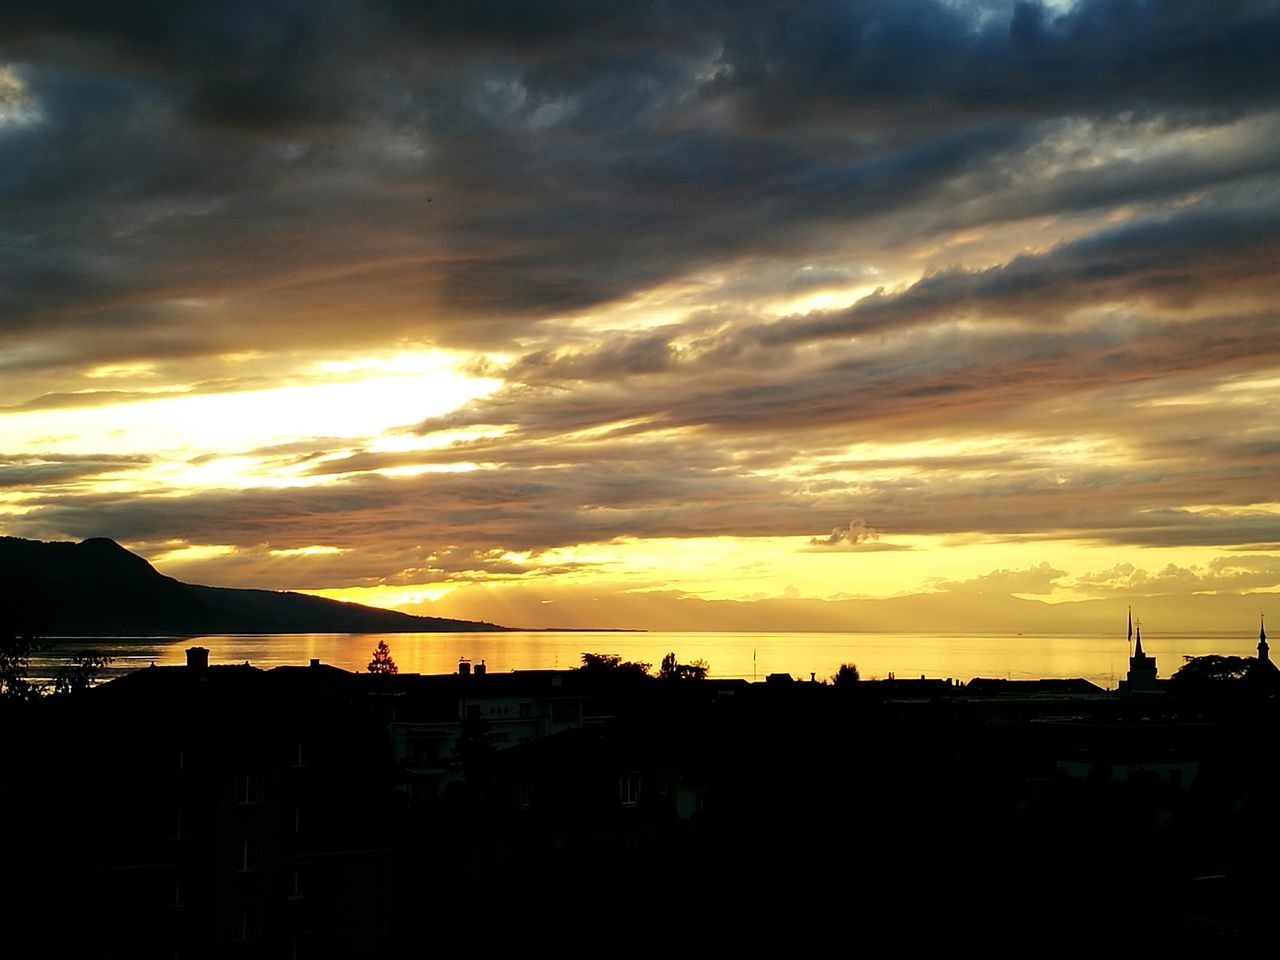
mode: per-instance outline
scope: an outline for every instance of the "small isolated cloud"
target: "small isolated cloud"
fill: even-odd
[[[830,534],[824,538],[815,537],[810,539],[810,545],[822,547],[853,546],[879,540],[879,532],[867,525],[865,521],[860,519],[851,520],[846,528],[838,527],[833,528]]]
[[[871,527],[863,519],[854,519],[845,527],[835,527],[827,537],[811,537],[808,547],[802,552],[813,552],[821,550],[855,551],[868,552],[906,550],[911,548],[905,545],[881,542],[879,531]]]
[[[978,594],[1024,594],[1043,595],[1051,593],[1055,587],[1056,581],[1066,576],[1066,572],[1043,561],[1025,569],[998,569],[977,577],[959,581],[936,579],[930,581],[930,586],[943,592]]]

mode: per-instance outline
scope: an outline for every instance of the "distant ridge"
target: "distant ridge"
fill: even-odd
[[[145,560],[106,538],[92,538],[79,543],[38,541],[0,536],[0,589],[6,595],[2,602],[30,608],[40,632],[49,636],[121,636],[185,634],[424,632],[502,631],[510,629],[485,622],[420,616],[295,593],[190,585],[160,574]]]

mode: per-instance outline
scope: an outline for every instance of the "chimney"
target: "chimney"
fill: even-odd
[[[309,664],[310,668],[318,668],[321,664],[320,658],[310,658]]]
[[[202,647],[194,646],[186,649],[186,664],[189,669],[198,672],[203,672],[207,671],[209,664],[209,649]]]
[[[458,662],[458,671],[459,675],[467,676],[471,674],[472,665],[468,659],[464,658]]]
[[[475,675],[480,676],[485,675],[487,671],[487,667],[483,658],[480,663],[474,667],[474,671]]]

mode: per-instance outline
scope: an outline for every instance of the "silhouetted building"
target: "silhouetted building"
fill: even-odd
[[[1100,900],[1142,890],[1124,916],[1144,918],[1135,940],[1167,934],[1166,947],[1179,945],[1179,885],[1211,873],[1261,877],[1276,860],[1266,823],[1280,795],[1276,760],[1251,745],[1275,740],[1279,699],[1269,696],[1117,696],[1083,680],[884,680],[841,684],[660,679],[608,671],[461,672],[440,676],[352,674],[320,663],[268,670],[208,664],[207,650],[193,646],[186,667],[146,668],[65,701],[42,704],[13,742],[21,777],[0,779],[0,800],[27,829],[11,860],[44,870],[26,898],[52,916],[83,913],[92,956],[407,956],[477,934],[474,924],[448,922],[476,910],[501,920],[484,938],[519,937],[570,914],[573,934],[616,935],[619,913],[693,880],[728,902],[767,903],[774,913],[836,911],[854,902],[884,925],[919,921],[918,903],[927,901],[940,930],[964,923],[1005,936],[1065,936]],[[1154,662],[1138,637],[1125,692],[1158,689]],[[707,913],[679,905],[672,923],[706,934]],[[64,826],[89,820],[101,825],[84,844]],[[1261,629],[1257,670],[1276,676]],[[1086,848],[1116,857],[1062,856]],[[1254,936],[1248,915],[1232,930]]]
[[[1130,658],[1127,677],[1119,683],[1119,688],[1122,693],[1151,693],[1159,691],[1157,667],[1155,658],[1145,654],[1142,647],[1140,624],[1136,630],[1136,640],[1133,654]],[[1130,613],[1129,626],[1130,637],[1134,636],[1134,627]]]
[[[1250,668],[1245,678],[1251,690],[1257,695],[1268,695],[1280,692],[1280,669],[1270,658],[1264,620],[1260,619],[1259,641],[1257,647],[1257,658]]]
[[[457,674],[437,676],[401,675],[383,678],[373,691],[389,732],[399,777],[398,788],[415,803],[431,801],[464,777],[462,761],[466,751],[482,746],[485,751],[503,750],[583,725],[586,698],[581,691],[565,686],[565,675],[554,671],[519,671],[508,674],[491,674],[463,660]]]

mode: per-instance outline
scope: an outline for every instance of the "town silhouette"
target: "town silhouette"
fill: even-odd
[[[319,662],[261,670],[249,664],[210,664],[208,649],[192,644],[183,666],[147,667],[95,686],[93,660],[81,660],[82,679],[39,695],[19,683],[24,634],[11,616],[6,627],[4,803],[17,943],[60,944],[96,956],[384,957],[416,955],[442,947],[614,944],[630,953],[626,937],[692,947],[837,940],[913,951],[968,938],[980,956],[1026,948],[1153,947],[1180,955],[1245,955],[1267,941],[1277,786],[1274,751],[1280,678],[1261,629],[1256,658],[1198,657],[1164,680],[1130,619],[1131,661],[1117,692],[1081,680],[863,680],[850,662],[823,679],[722,680],[670,653],[658,667],[588,650],[577,669],[495,672],[464,659],[452,675],[402,674],[384,638],[361,674]]]

